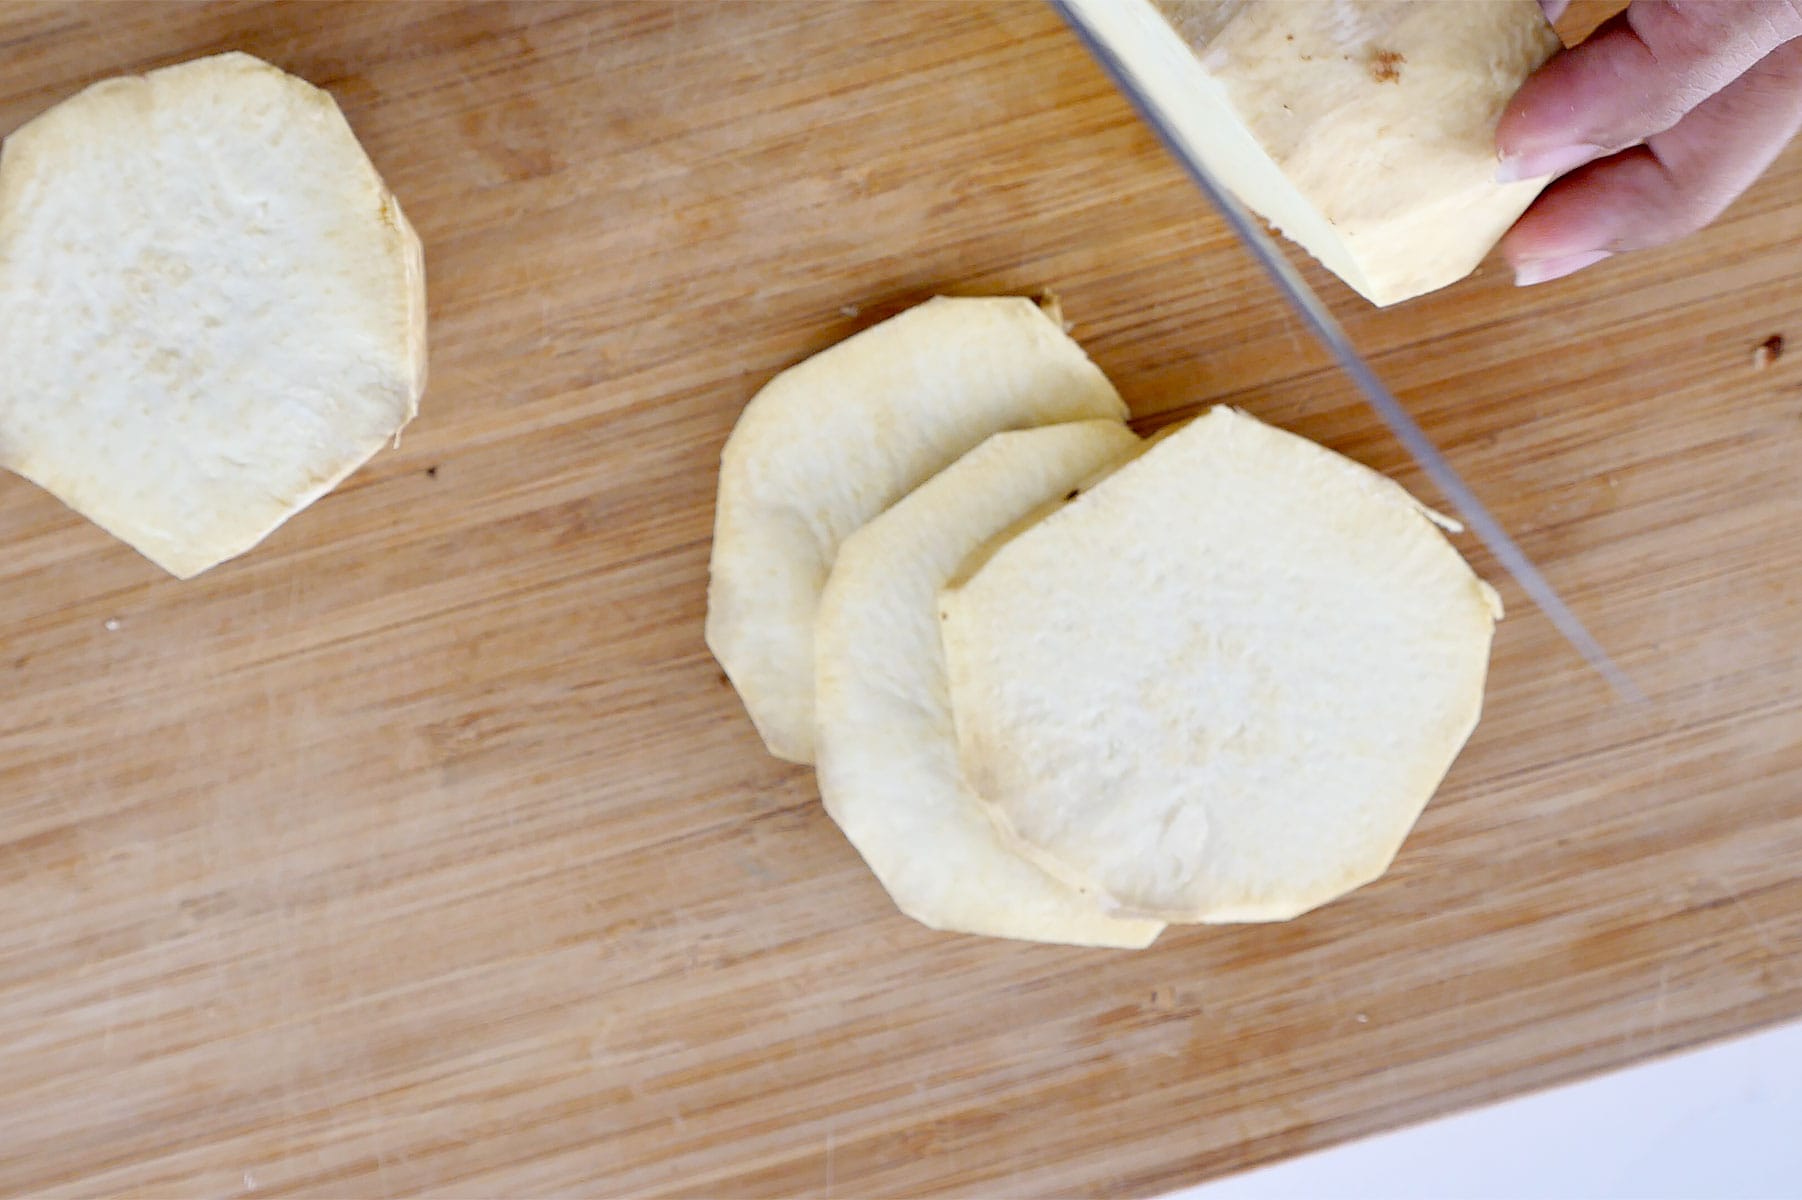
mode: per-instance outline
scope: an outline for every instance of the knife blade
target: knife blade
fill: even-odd
[[[1464,523],[1573,648],[1623,698],[1637,704],[1645,695],[1609,655],[1353,346],[1341,326],[1280,249],[1176,133],[1162,108],[1125,62],[1087,23],[1069,0],[1048,0],[1268,275],[1289,306],[1359,390],[1364,400],[1415,460]]]

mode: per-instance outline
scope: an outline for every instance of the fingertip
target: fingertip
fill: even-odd
[[[1582,167],[1550,185],[1503,236],[1497,249],[1518,277],[1530,264],[1617,248],[1614,243],[1623,200],[1618,183],[1610,187],[1610,180],[1623,166],[1618,156]]]
[[[1504,155],[1499,162],[1496,177],[1497,183],[1508,183],[1564,174],[1604,156],[1607,152],[1603,147],[1581,142],[1562,146],[1553,146],[1516,154]]]
[[[1598,250],[1543,259],[1525,261],[1513,267],[1516,287],[1529,287],[1563,278],[1602,261],[1612,256],[1612,251]]]
[[[1498,160],[1505,163],[1519,155],[1523,147],[1524,120],[1522,111],[1521,94],[1518,90],[1510,99],[1496,125],[1495,144]]]
[[[1579,107],[1581,78],[1573,80],[1566,64],[1569,51],[1556,54],[1525,80],[1509,100],[1496,124],[1495,142],[1498,158],[1504,162],[1538,151],[1584,139],[1574,119]]]

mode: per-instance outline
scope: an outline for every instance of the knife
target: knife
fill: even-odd
[[[1269,276],[1302,323],[1323,344],[1372,409],[1416,461],[1467,526],[1572,647],[1626,700],[1636,703],[1645,700],[1642,692],[1608,654],[1359,354],[1333,316],[1280,249],[1174,131],[1168,116],[1120,56],[1090,27],[1069,0],[1048,0],[1194,182]]]

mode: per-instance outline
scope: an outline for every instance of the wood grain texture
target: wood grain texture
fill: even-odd
[[[237,47],[332,89],[427,243],[434,382],[407,438],[245,558],[181,585],[18,479],[0,480],[0,943],[0,1192],[22,1196],[1143,1194],[1802,1014],[1802,352],[1755,371],[1752,348],[1775,332],[1802,348],[1802,154],[1795,151],[1706,235],[1523,293],[1493,266],[1446,292],[1381,313],[1311,272],[1384,375],[1653,700],[1622,709],[1508,584],[1486,720],[1386,880],[1285,927],[1174,930],[1141,955],[1036,947],[934,934],[899,917],[821,810],[810,772],[769,760],[700,638],[716,456],[742,404],[774,371],[932,293],[1058,290],[1081,338],[1151,428],[1221,401],[1325,442],[1435,498],[1052,15],[1036,4],[0,5],[0,132],[95,79]]]

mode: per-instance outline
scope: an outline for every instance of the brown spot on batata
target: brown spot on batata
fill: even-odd
[[[1401,53],[1391,50],[1377,50],[1373,54],[1370,66],[1371,78],[1377,82],[1399,82],[1400,76],[1399,66],[1406,61]]]

